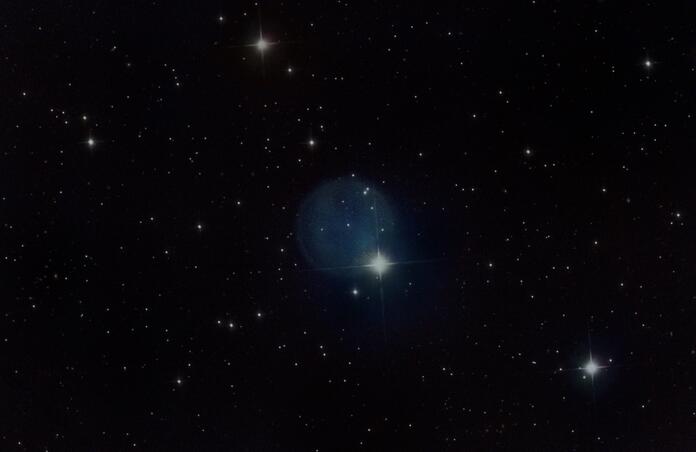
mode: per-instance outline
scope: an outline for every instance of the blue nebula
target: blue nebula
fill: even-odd
[[[393,260],[393,248],[396,238],[396,223],[395,212],[387,198],[376,190],[373,185],[352,177],[338,179],[325,183],[308,195],[300,207],[297,222],[297,237],[303,254],[313,268],[330,270],[345,267],[369,265],[376,255],[378,250],[384,255]]]

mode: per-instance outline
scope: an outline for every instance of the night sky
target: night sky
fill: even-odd
[[[692,155],[696,141],[696,5],[677,1],[345,1],[301,2],[16,0],[0,8],[0,451],[481,451],[696,451],[696,190]]]

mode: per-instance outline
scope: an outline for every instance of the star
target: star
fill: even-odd
[[[590,375],[592,376],[598,371],[600,367],[592,360],[590,360],[585,366],[583,369]]]
[[[653,64],[651,60],[650,59],[646,59],[644,62],[644,66],[649,69],[650,68],[651,68]]]
[[[256,45],[257,49],[261,52],[265,51],[269,46],[269,43],[262,37],[257,41]]]
[[[314,147],[316,145],[316,141],[313,139],[311,138],[308,140],[308,144],[310,147]]]
[[[370,264],[370,268],[371,267],[381,276],[385,272],[387,268],[390,264],[388,260],[378,251],[377,255],[373,259]]]
[[[357,288],[353,288],[351,293],[355,296],[358,296],[359,294],[359,292]]]
[[[93,148],[96,144],[96,140],[93,138],[91,137],[90,136],[86,142],[88,146],[88,147]]]

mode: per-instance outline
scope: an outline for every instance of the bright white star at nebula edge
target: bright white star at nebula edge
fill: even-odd
[[[390,264],[388,260],[380,253],[378,252],[371,262],[370,267],[374,269],[379,275],[383,274],[384,272]]]
[[[600,367],[593,361],[591,360],[585,365],[584,369],[588,374],[593,375],[598,371]]]
[[[264,38],[260,38],[257,42],[256,45],[257,49],[262,52],[266,50],[268,48],[269,44]]]

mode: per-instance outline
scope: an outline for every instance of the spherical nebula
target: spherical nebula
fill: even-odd
[[[353,177],[335,179],[323,184],[307,196],[300,207],[297,222],[297,235],[300,247],[305,257],[313,268],[334,269],[344,267],[372,267],[380,273],[386,268],[387,262],[379,250],[390,250],[395,240],[396,225],[394,209],[386,198],[369,183]],[[375,256],[379,257],[379,270],[376,265]]]

